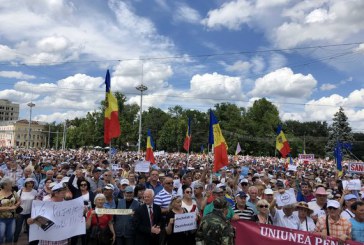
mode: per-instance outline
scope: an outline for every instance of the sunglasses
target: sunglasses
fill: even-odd
[[[87,184],[80,184],[80,186],[87,186]]]
[[[165,184],[172,185],[174,183],[172,182],[165,182]]]
[[[174,177],[175,180],[179,179],[179,177]]]
[[[259,205],[259,208],[268,208],[270,206],[266,205]]]
[[[193,192],[189,191],[185,191],[186,194],[191,194]]]

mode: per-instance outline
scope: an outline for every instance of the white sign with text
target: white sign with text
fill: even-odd
[[[196,214],[194,211],[193,213],[175,214],[174,223],[174,233],[179,232],[187,231],[196,229],[197,228],[196,219]]]
[[[288,189],[290,190],[285,190],[284,193],[275,193],[275,195],[274,195],[278,206],[281,207],[286,205],[293,204],[297,202],[296,199],[295,193],[293,188]]]
[[[81,235],[86,233],[86,225],[85,220],[83,215],[84,209],[84,202],[82,197],[79,198],[68,201],[57,202],[47,201],[42,201],[34,200],[32,204],[32,208],[31,217],[34,218],[40,216],[52,221],[54,224],[50,228],[45,230],[40,226],[36,224],[29,225],[29,241],[39,240],[54,241],[58,241],[70,238],[77,235]]]
[[[146,161],[138,161],[137,163],[136,161],[135,168],[135,172],[144,172],[146,173],[150,171],[150,162]]]

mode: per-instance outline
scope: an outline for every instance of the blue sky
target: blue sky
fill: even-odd
[[[165,109],[179,104],[184,108],[206,111],[215,104],[226,101],[249,108],[256,99],[265,97],[278,106],[282,120],[293,119],[303,121],[326,120],[330,123],[339,106],[343,106],[354,131],[364,131],[362,124],[364,117],[364,64],[364,0],[246,0],[222,1],[112,0],[20,0],[16,1],[0,0],[0,83],[0,98],[11,100],[21,104],[21,118],[29,118],[29,108],[25,105],[31,100],[37,105],[33,110],[34,119],[44,121],[60,121],[85,115],[89,111],[97,110],[104,95],[102,84],[107,68],[111,73],[112,90],[127,94],[128,103],[139,103],[140,98],[135,88],[142,82],[149,88],[143,99],[143,109],[153,106]]]

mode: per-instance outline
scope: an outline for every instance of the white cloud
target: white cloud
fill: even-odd
[[[28,93],[15,90],[11,89],[0,90],[0,98],[9,100],[16,103],[23,103],[31,101],[36,99],[40,96],[37,94],[35,94],[30,92]]]
[[[277,70],[268,74],[263,77],[256,80],[254,89],[249,93],[253,96],[266,97],[266,96],[291,98],[306,98],[311,95],[312,91],[316,86],[317,82],[311,74],[305,75],[299,73],[295,75],[290,68],[285,67]]]
[[[30,75],[28,75],[21,72],[15,71],[0,71],[0,77],[10,78],[23,79],[34,79],[35,77],[36,76]]]
[[[50,123],[55,121],[57,122],[61,122],[67,120],[73,119],[76,117],[80,118],[85,117],[85,115],[88,113],[84,111],[68,111],[63,113],[57,112],[49,114],[43,114],[34,116],[34,120],[44,122],[48,122]]]
[[[354,51],[362,53],[364,53],[364,43],[361,43]]]
[[[35,91],[40,94],[45,93],[55,93],[59,89],[57,85],[52,83],[30,83],[26,81],[18,81],[14,86],[15,89],[19,91],[27,92],[31,91]]]
[[[333,84],[328,83],[324,83],[326,84],[322,84],[320,87],[320,90],[324,91],[328,91],[336,88],[337,86]]]
[[[210,28],[218,28],[225,27],[231,30],[239,30],[242,24],[249,22],[251,18],[252,12],[254,10],[252,5],[248,1],[244,0],[234,0],[236,1],[227,2],[223,4],[220,8],[209,11],[206,18],[202,20],[202,24]]]
[[[178,4],[177,7],[177,9],[173,16],[176,21],[185,22],[195,24],[199,23],[201,21],[201,17],[198,11],[185,4]]]
[[[321,9],[316,9],[311,12],[306,16],[305,21],[307,23],[320,23],[325,22],[328,20],[333,20],[335,19],[335,15],[334,13],[330,15],[326,9],[323,9],[319,8]]]
[[[15,52],[10,47],[3,45],[0,44],[0,61],[9,61],[15,59],[17,56]]]

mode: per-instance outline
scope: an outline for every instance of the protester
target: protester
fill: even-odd
[[[87,245],[109,245],[114,243],[116,238],[113,223],[113,219],[111,215],[103,214],[96,214],[96,211],[94,209],[90,209],[87,214],[86,219],[86,227],[88,231],[87,238]],[[104,194],[97,194],[94,199],[95,208],[103,208],[106,200]],[[96,233],[98,229],[101,230],[100,236],[96,236],[95,231]]]
[[[255,214],[253,210],[253,209],[246,205],[247,194],[245,192],[241,191],[235,197],[236,203],[234,209],[234,213],[238,215],[240,220],[248,220],[252,221]]]
[[[140,205],[138,201],[134,199],[133,198],[133,187],[129,186],[125,189],[124,195],[124,199],[120,199],[118,200],[118,204],[117,209],[129,209],[133,210],[133,213],[128,215],[115,215],[114,218],[114,227],[116,235],[116,245],[132,245],[134,244],[135,236],[135,232],[133,228],[133,222],[132,224],[133,214],[135,211]]]
[[[163,181],[163,189],[157,193],[154,199],[154,204],[155,204],[161,207],[162,214],[165,215],[169,212],[169,209],[168,208],[172,197],[173,185],[173,179],[170,177],[166,177]]]
[[[177,214],[181,214],[189,212],[184,208],[182,206],[182,199],[178,196],[174,196],[176,197],[173,197],[169,206],[169,212],[167,213],[166,220],[166,225],[165,229],[167,234],[167,244],[180,245],[194,245],[195,243],[195,237],[193,233],[191,232],[174,232],[174,227],[175,215]]]
[[[321,235],[325,240],[327,236],[331,236],[337,238],[343,242],[351,238],[351,223],[347,219],[340,217],[341,209],[340,202],[333,200],[329,200],[327,204],[328,215],[323,216],[319,218],[316,224],[315,232],[319,235]]]
[[[16,192],[14,192],[12,188],[13,186],[13,180],[8,177],[3,177],[0,182],[0,244],[7,243],[12,243],[14,235],[15,229],[15,219],[16,215],[15,210],[20,205],[20,201],[19,197]]]
[[[159,174],[158,170],[154,170],[150,171],[150,177],[149,181],[146,182],[145,185],[147,189],[152,189],[154,191],[154,195],[157,195],[163,188],[162,184],[159,181]]]
[[[355,195],[351,194],[348,194],[344,196],[345,203],[345,207],[347,207],[342,211],[340,216],[347,219],[348,220],[355,217],[355,213],[354,215],[352,208],[352,204],[353,204],[357,201],[357,197]]]
[[[17,242],[24,223],[31,215],[31,209],[33,200],[36,198],[37,192],[34,188],[35,184],[35,180],[32,178],[28,178],[24,181],[24,185],[17,193],[20,199],[20,205],[23,209],[21,213],[17,215],[14,237],[14,242]],[[29,226],[27,223],[26,226],[25,232],[29,232]]]
[[[300,226],[300,220],[298,216],[298,214],[293,212],[295,208],[295,204],[289,204],[284,206],[279,210],[274,207],[271,208],[271,214],[273,218],[273,224],[277,226],[293,229],[297,229],[298,230]]]
[[[184,208],[188,211],[186,212],[192,212],[196,213],[196,216],[199,217],[199,210],[197,206],[197,202],[192,198],[192,187],[182,186],[183,193],[182,202],[182,208]]]
[[[315,192],[315,196],[316,200],[312,200],[311,202],[308,202],[308,205],[310,209],[314,211],[314,212],[312,215],[314,222],[317,222],[318,217],[319,217],[326,214],[325,210],[328,198],[329,193],[326,191],[324,187],[318,187]]]
[[[302,201],[300,202],[298,202],[296,206],[296,210],[298,211],[298,216],[300,221],[300,225],[299,230],[305,231],[312,232],[315,230],[315,224],[313,220],[310,216],[313,212],[313,210],[311,210],[306,202]]]
[[[87,178],[87,180],[90,184],[91,190],[95,194],[101,193],[103,188],[105,185],[104,181],[100,178],[102,171],[102,169],[98,167],[94,167],[94,168],[92,171],[92,176],[91,178]]]
[[[144,193],[143,198],[144,196],[144,204],[139,207],[135,211],[133,218],[133,224],[136,234],[135,245],[158,245],[160,241],[160,235],[161,229],[164,229],[164,225],[162,219],[162,215],[160,206],[153,204],[154,198],[154,191],[151,189],[147,189]]]
[[[364,243],[364,202],[360,201],[357,201],[353,203],[351,208],[355,215],[355,217],[350,219],[349,221],[351,222],[352,226],[351,236],[353,241],[356,241]]]
[[[270,205],[267,200],[263,199],[262,199],[257,202],[257,214],[254,214],[251,220],[258,223],[263,224],[273,224],[273,221],[270,215]]]
[[[137,184],[134,189],[134,199],[139,202],[140,206],[141,205],[144,203],[143,198],[144,190],[145,192],[146,188],[144,184]]]
[[[225,221],[227,221],[225,217],[227,216],[229,205],[227,201],[226,201],[224,197],[217,197],[213,202],[213,211],[207,215],[203,217],[202,221],[197,231],[196,236],[196,242],[204,242],[204,244],[215,245],[231,245],[235,242],[233,241],[234,237],[234,230],[230,223]]]
[[[103,188],[102,193],[104,194],[105,198],[104,208],[106,208],[111,209],[109,208],[115,209],[117,205],[117,198],[113,196],[114,190],[114,186],[111,184],[106,184]]]

